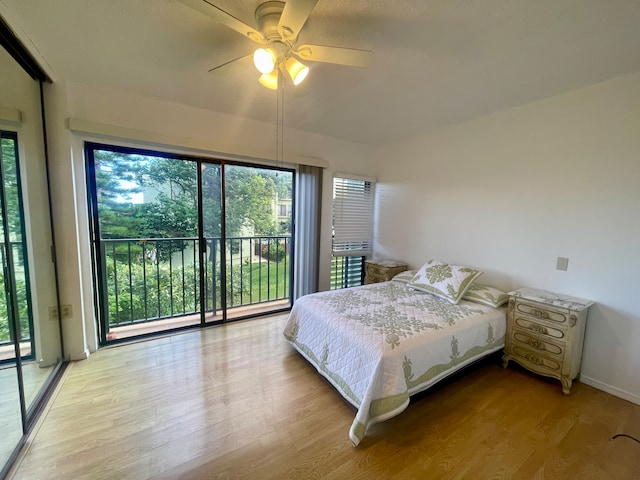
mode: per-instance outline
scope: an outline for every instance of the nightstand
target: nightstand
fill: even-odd
[[[407,270],[407,264],[390,260],[367,260],[365,263],[365,284],[370,284],[388,281],[392,279],[397,274]]]
[[[504,368],[511,359],[531,371],[543,375],[561,380],[563,393],[569,394],[573,381],[579,374],[588,309],[593,303],[591,301],[531,288],[522,288],[511,292],[507,312],[507,332],[503,360]]]

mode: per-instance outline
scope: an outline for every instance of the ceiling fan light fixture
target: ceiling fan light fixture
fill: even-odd
[[[306,77],[309,71],[309,67],[306,66],[292,57],[286,61],[285,67],[288,73],[292,80],[294,85],[300,84]]]
[[[278,86],[278,70],[274,68],[271,72],[267,73],[263,73],[259,78],[259,82],[264,86],[268,88],[273,90],[277,90]]]
[[[259,71],[264,74],[269,74],[274,70],[276,63],[276,57],[275,53],[270,49],[260,48],[254,51],[253,58],[254,64]]]

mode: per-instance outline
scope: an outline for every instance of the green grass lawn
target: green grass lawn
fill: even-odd
[[[257,303],[255,302],[287,298],[289,297],[290,279],[289,271],[291,267],[289,256],[287,254],[286,258],[278,262],[267,262],[253,263],[250,269],[250,281],[251,287],[250,292],[243,294],[242,304]],[[249,278],[245,277],[248,281]]]

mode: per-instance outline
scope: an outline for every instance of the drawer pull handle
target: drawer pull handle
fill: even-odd
[[[548,312],[542,310],[536,309],[532,309],[532,314],[538,318],[544,319],[548,319],[550,318]]]
[[[527,342],[529,345],[539,350],[546,350],[546,347],[545,343],[539,341],[534,339],[528,339]]]
[[[539,365],[543,364],[543,360],[542,360],[538,357],[536,355],[530,354],[526,354],[525,357],[528,360],[533,363],[537,365]]]
[[[530,324],[529,327],[530,330],[547,335],[549,334],[547,328],[540,325],[534,324]]]

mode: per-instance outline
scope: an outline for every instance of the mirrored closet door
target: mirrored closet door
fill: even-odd
[[[42,117],[41,77],[34,73],[38,68],[0,18],[0,39],[4,48],[0,49],[0,344],[0,479],[6,474],[10,463],[14,460],[46,397],[62,370],[63,354],[58,307],[51,215],[49,201],[44,131]]]

